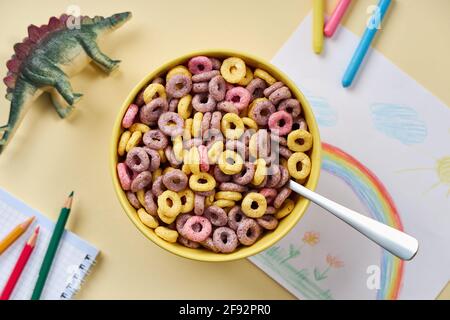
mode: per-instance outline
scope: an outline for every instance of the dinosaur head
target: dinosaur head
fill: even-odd
[[[130,12],[125,12],[121,13],[115,14],[108,18],[107,20],[109,21],[110,27],[112,30],[116,29],[120,27],[124,24],[129,20],[131,19],[132,15],[132,13]]]

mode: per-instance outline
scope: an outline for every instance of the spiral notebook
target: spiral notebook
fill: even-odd
[[[37,225],[41,227],[36,247],[16,286],[10,299],[17,300],[26,300],[30,299],[54,226],[54,222],[0,188],[0,238],[2,238],[16,226],[32,215],[37,218],[24,234],[6,251],[0,257],[0,291],[4,287],[25,243]],[[46,300],[72,299],[78,291],[95,263],[99,250],[69,231],[65,231],[57,252],[48,278],[41,299]]]

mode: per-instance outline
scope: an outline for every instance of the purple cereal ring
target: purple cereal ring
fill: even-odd
[[[264,97],[264,91],[267,87],[266,82],[263,80],[259,78],[254,78],[246,87],[247,91],[248,90],[252,97],[252,100]]]
[[[154,79],[154,81],[153,79],[151,83],[154,84],[159,84],[164,85],[164,79],[162,77],[158,77]]]
[[[149,214],[153,216],[157,216],[157,205],[155,201],[154,196],[151,190],[149,190],[145,193],[144,198],[144,205],[145,209]]]
[[[199,162],[200,170],[203,172],[208,172],[210,167],[209,162],[208,154],[208,150],[206,146],[202,145],[201,144],[198,148],[199,156]]]
[[[188,219],[194,215],[191,214],[180,214],[176,219],[176,230],[183,236],[182,231],[185,224]]]
[[[219,251],[219,249],[215,246],[212,238],[210,237],[204,241],[200,243],[201,245],[207,249],[208,249],[216,253],[220,252]]]
[[[281,101],[278,107],[278,110],[281,111],[285,111],[290,114],[293,118],[298,117],[301,113],[301,107],[299,101],[296,99],[287,99],[282,101]]]
[[[269,96],[269,100],[275,105],[276,105],[281,101],[286,99],[290,99],[292,95],[291,94],[290,90],[285,86],[282,87],[276,90]]]
[[[182,229],[182,235],[186,238],[192,241],[199,242],[206,240],[211,234],[212,230],[212,226],[209,220],[204,217],[200,216],[192,216],[186,221]]]
[[[266,126],[268,123],[269,117],[276,111],[275,107],[270,101],[266,100],[261,100],[263,101],[258,101],[251,109],[249,112],[249,117],[253,119],[258,125],[262,126]]]
[[[277,190],[273,188],[263,188],[258,192],[261,194],[266,198],[267,204],[271,204],[277,196]]]
[[[204,215],[211,223],[212,225],[221,227],[226,225],[228,221],[228,218],[227,214],[224,209],[221,208],[213,205],[214,206],[210,206],[205,210]]]
[[[175,99],[175,98],[169,101],[168,107],[168,111],[172,112],[176,112],[177,110],[178,105],[179,101],[179,99]]]
[[[130,190],[132,181],[132,174],[131,169],[129,169],[125,163],[119,163],[117,166],[117,172],[118,176],[122,189],[126,191]]]
[[[266,183],[266,187],[269,188],[275,188],[280,183],[281,177],[281,173],[280,168],[278,165],[274,164],[268,168],[268,176],[267,174],[268,179]]]
[[[203,140],[206,144],[208,148],[209,149],[215,142],[220,141],[224,141],[224,139],[223,135],[221,131],[216,129],[209,129],[205,131],[203,136]]]
[[[152,188],[151,190],[153,194],[157,197],[161,195],[166,189],[162,181],[163,177],[161,176],[159,176],[153,183]]]
[[[272,206],[268,206],[266,210],[266,214],[275,214],[277,210],[278,209],[276,209]]]
[[[293,131],[299,129],[306,130],[307,132],[308,128],[307,124],[304,118],[302,118],[294,120],[292,128]]]
[[[285,86],[284,83],[280,82],[275,82],[275,83],[263,91],[264,95],[264,96],[268,98],[273,92],[282,87]]]
[[[155,150],[152,149],[148,147],[143,147],[149,158],[149,165],[148,169],[150,172],[154,172],[156,170],[160,167],[160,163],[161,161],[159,153]]]
[[[178,169],[174,169],[164,174],[163,177],[162,181],[166,188],[173,191],[178,192],[183,190],[186,189],[188,182],[188,178],[186,174],[182,171]]]
[[[277,133],[281,136],[289,134],[292,130],[293,120],[292,115],[285,111],[278,111],[272,114],[271,114],[268,120],[268,126],[271,131]]]
[[[231,176],[224,173],[220,170],[219,166],[214,166],[213,173],[213,175],[216,181],[219,182],[227,182],[231,180]]]
[[[214,231],[213,236],[213,242],[220,252],[225,253],[230,253],[234,251],[237,247],[239,243],[238,244],[238,239],[236,233],[231,229],[227,227],[219,227]]]
[[[219,185],[219,190],[224,191],[241,192],[245,192],[249,189],[245,186],[244,186],[231,182],[224,182]]]
[[[236,230],[241,222],[247,219],[248,219],[242,211],[240,207],[238,206],[234,206],[228,213],[228,225],[231,229]]]
[[[213,67],[212,64],[211,60],[207,57],[203,56],[198,56],[191,58],[188,63],[188,67],[190,72],[195,75],[205,72],[207,72],[211,71]]]
[[[166,85],[166,91],[169,96],[175,98],[181,98],[187,95],[191,91],[192,87],[192,83],[191,78],[185,75],[181,74],[174,74],[169,80]]]
[[[280,146],[279,149],[279,154],[286,159],[289,159],[292,154],[292,151],[291,151],[287,148],[283,146]]]
[[[208,82],[213,78],[221,74],[220,73],[218,70],[212,70],[210,71],[205,72],[192,76],[192,82],[195,83],[204,82]]]
[[[203,113],[210,112],[214,111],[216,106],[216,102],[214,98],[210,95],[206,93],[201,93],[194,95],[194,96],[192,100],[192,105],[195,110]]]
[[[161,131],[157,129],[153,130],[151,130],[145,133],[143,137],[143,141],[146,146],[152,149],[157,150],[161,150],[166,148],[168,144],[168,140],[166,135]]]
[[[242,171],[239,173],[232,176],[233,182],[234,182],[240,185],[245,185],[249,184],[252,180],[254,176],[255,172],[255,164],[248,162],[246,162],[243,167]]]
[[[211,129],[215,129],[220,131],[221,127],[221,124],[222,114],[220,111],[216,111],[212,113],[212,116],[210,126]]]
[[[209,129],[212,116],[211,112],[206,112],[205,114],[204,112],[203,118],[201,122],[201,129],[202,137],[208,129]]]
[[[145,171],[140,173],[133,179],[133,180],[131,184],[131,190],[132,192],[136,192],[143,189],[151,184],[152,180],[152,176],[150,172],[149,171]]]
[[[279,192],[274,201],[273,204],[276,209],[278,209],[282,206],[284,202],[290,195],[292,191],[290,188],[285,187],[280,191]]]
[[[175,156],[174,152],[171,146],[168,146],[164,151],[164,153],[170,165],[175,168],[179,167],[181,165],[182,161],[177,160]]]
[[[182,134],[184,129],[184,120],[177,113],[173,112],[166,112],[159,117],[158,122],[158,126],[161,131],[165,134],[169,136],[174,137],[178,136]]]
[[[219,59],[215,58],[210,58],[211,63],[212,61],[212,66],[214,70],[220,70],[222,63]]]
[[[205,204],[205,196],[202,196],[196,193],[194,196],[194,213],[197,215],[203,215]]]
[[[259,225],[263,228],[267,230],[275,230],[278,225],[278,220],[271,214],[266,214],[256,220]]]
[[[254,244],[258,239],[262,232],[261,228],[257,222],[253,219],[246,219],[239,224],[236,232],[239,242],[244,245],[248,246]]]
[[[142,206],[137,198],[136,194],[130,191],[127,191],[126,194],[127,198],[130,203],[134,208],[138,209]]]
[[[134,102],[138,107],[142,107],[145,103],[144,98],[144,93],[145,89],[144,89],[139,92],[139,93],[136,97]],[[147,86],[148,85],[144,86],[147,87]]]
[[[128,108],[123,118],[122,123],[122,127],[127,129],[131,127],[134,122],[135,118],[139,111],[139,107],[135,104],[131,104]]]
[[[222,101],[225,99],[227,88],[227,84],[225,80],[222,76],[218,75],[217,75],[210,80],[208,87],[209,92],[212,97],[217,101]]]
[[[168,111],[168,104],[166,99],[164,98],[156,98],[151,101],[147,104],[142,107],[140,113],[140,118],[141,122],[147,125],[149,125],[153,123],[158,120],[158,119],[164,112]]]
[[[233,103],[229,101],[222,101],[217,104],[217,110],[221,111],[225,113],[234,113],[238,115],[239,115],[240,111],[239,110],[234,103]]]
[[[280,188],[284,187],[284,186],[288,181],[290,177],[288,170],[283,166],[279,166],[280,170],[280,172],[281,176],[280,181],[276,187],[274,188]]]
[[[252,96],[248,90],[242,87],[235,87],[227,91],[226,95],[225,100],[233,103],[239,111],[242,111],[247,108],[250,102]]]
[[[278,143],[278,144],[283,146],[287,146],[287,140],[286,138],[272,132],[270,138],[272,142],[274,142]]]
[[[192,92],[195,93],[208,93],[209,91],[209,83],[207,82],[197,82],[199,83],[194,83],[192,87]]]
[[[200,246],[201,245],[197,242],[192,241],[182,236],[179,236],[177,239],[179,243],[186,247],[194,249],[198,249]]]
[[[129,168],[135,172],[139,173],[148,170],[150,164],[150,160],[148,155],[147,153],[143,148],[139,147],[134,147],[127,154],[125,162],[128,167]]]
[[[199,194],[198,195],[206,197],[213,196],[215,195],[215,190],[213,189],[214,190],[206,191],[196,191],[195,194]]]

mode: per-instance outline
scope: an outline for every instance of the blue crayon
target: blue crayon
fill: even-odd
[[[389,7],[391,0],[380,0],[378,6],[378,10],[375,10],[363,35],[358,46],[355,51],[351,60],[342,79],[342,83],[343,87],[349,87],[352,83],[373,40],[376,34],[377,30],[377,19],[379,23],[381,23]]]

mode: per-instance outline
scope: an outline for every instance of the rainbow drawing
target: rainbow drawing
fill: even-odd
[[[373,218],[402,231],[403,227],[399,215],[391,197],[384,186],[372,172],[357,160],[340,149],[327,143],[322,143],[323,151],[322,166],[323,170],[341,179],[351,188],[366,207]],[[401,288],[404,266],[403,261],[397,258],[388,252],[383,250],[380,264],[381,278],[380,288],[377,293],[377,299],[397,299]]]

